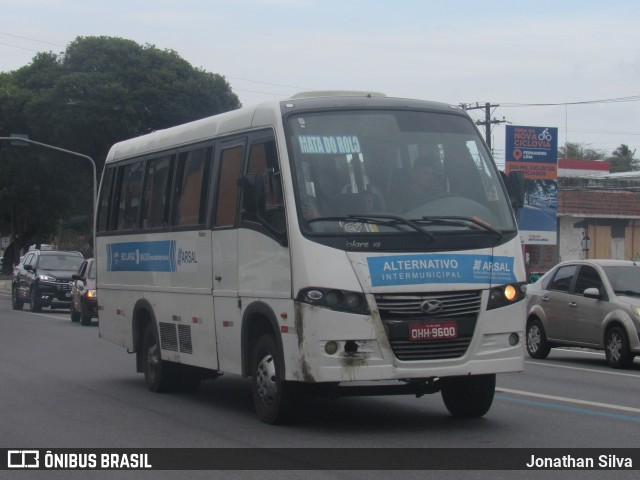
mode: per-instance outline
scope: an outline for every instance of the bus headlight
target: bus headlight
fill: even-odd
[[[363,293],[342,290],[314,287],[303,289],[297,294],[297,300],[315,306],[322,307],[337,311],[362,314],[368,315],[370,312]]]
[[[487,310],[499,308],[519,302],[525,298],[526,284],[522,283],[515,284],[511,284],[493,288],[489,292],[489,297],[487,306]]]
[[[512,301],[516,298],[517,294],[516,288],[512,285],[507,285],[504,289],[504,294],[506,299],[511,302]]]

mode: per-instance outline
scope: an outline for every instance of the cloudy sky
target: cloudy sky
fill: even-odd
[[[29,64],[37,51],[62,52],[77,36],[114,36],[175,51],[193,65],[224,76],[245,105],[289,96],[300,91],[327,89],[369,90],[397,96],[461,104],[492,103],[492,117],[516,125],[558,127],[559,144],[569,141],[609,153],[623,143],[634,149],[640,147],[640,4],[635,0],[590,1],[434,0],[111,0],[102,3],[81,0],[0,0],[0,71],[8,72]],[[504,160],[504,123],[494,125],[492,139],[498,164]],[[471,115],[479,120],[485,112],[472,109]]]

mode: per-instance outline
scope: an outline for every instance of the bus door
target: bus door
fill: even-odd
[[[253,132],[249,138],[247,163],[244,179],[253,183],[255,188],[241,191],[240,221],[238,233],[239,296],[244,307],[256,302],[267,302],[272,310],[280,312],[285,310],[291,299],[291,263],[288,245],[285,209],[281,177],[275,138],[271,130],[260,132]]]
[[[217,151],[214,164],[216,173],[215,180],[215,195],[212,242],[213,307],[216,330],[219,365],[219,370],[231,373],[241,373],[240,342],[241,319],[238,304],[238,231],[236,222],[238,215],[238,186],[237,181],[241,175],[246,141],[245,137],[223,143]]]

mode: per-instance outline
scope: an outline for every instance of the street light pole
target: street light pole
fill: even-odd
[[[32,144],[71,155],[83,158],[90,162],[92,167],[93,181],[92,212],[92,249],[95,249],[95,220],[96,210],[97,188],[97,177],[95,161],[90,157],[86,155],[51,145],[31,140],[22,135],[13,135],[9,137],[0,137],[0,140],[9,140],[17,144],[23,143]]]

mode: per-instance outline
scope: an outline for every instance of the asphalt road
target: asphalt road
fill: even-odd
[[[505,448],[634,448],[640,445],[640,359],[627,371],[613,370],[606,366],[603,354],[588,351],[554,350],[546,361],[527,359],[524,373],[498,375],[498,388],[492,409],[483,419],[455,419],[448,414],[439,394],[422,397],[355,397],[336,400],[305,399],[299,421],[291,426],[277,427],[261,424],[254,413],[249,381],[232,375],[205,382],[195,394],[153,394],[147,390],[142,375],[135,372],[135,359],[122,348],[99,339],[97,324],[85,327],[70,321],[68,310],[34,312],[11,310],[9,295],[0,292],[0,448],[150,448],[169,447],[188,448],[219,447],[340,448]],[[0,478],[74,478],[176,478],[175,471],[135,472],[0,472]],[[313,471],[305,472],[304,478],[461,478],[462,472]],[[300,478],[300,472],[191,472],[178,478]],[[482,472],[464,472],[465,478],[567,478],[569,471]],[[635,478],[637,473],[626,471],[580,471],[580,478]]]

